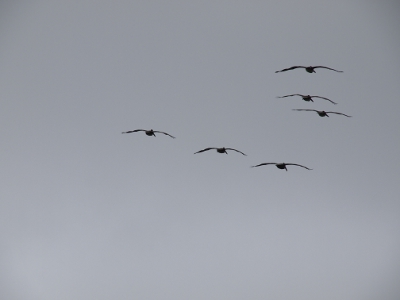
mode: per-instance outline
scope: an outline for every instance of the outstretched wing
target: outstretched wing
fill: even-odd
[[[121,133],[123,134],[136,132],[141,131],[147,131],[143,129],[137,129],[135,130],[123,132]]]
[[[246,154],[238,150],[231,148],[224,148],[227,150],[232,150],[242,154],[246,156]]]
[[[287,71],[292,70],[298,68],[307,68],[303,66],[292,66],[292,67],[280,70],[281,71],[275,71],[275,73]]]
[[[292,109],[295,111],[312,111],[319,112],[317,110],[311,109]]]
[[[289,163],[285,163],[285,165],[293,165],[305,168],[309,170],[313,170],[305,166],[299,164]]]
[[[331,68],[323,66],[314,66],[314,68],[323,68],[331,70],[338,72],[344,72],[342,71],[341,71]]]
[[[210,148],[206,148],[202,150],[195,152],[194,154],[200,153],[213,149],[217,149],[213,147],[208,147]]]
[[[297,94],[290,94],[292,95],[287,95],[279,97],[276,98],[282,98],[294,96],[298,96],[302,97],[305,95]]]
[[[171,137],[171,138],[175,138],[175,137],[165,132],[158,131],[154,131],[154,132],[161,133],[165,135],[167,135]]]
[[[319,96],[311,96],[311,98],[319,98],[330,101],[332,103],[336,105],[337,103],[327,98]]]
[[[347,117],[352,117],[350,116],[342,113],[336,112],[325,112],[327,113],[331,113],[336,114],[343,115]]]
[[[273,164],[276,165],[276,163],[261,163],[261,164],[253,166],[250,167],[257,167],[267,165]]]

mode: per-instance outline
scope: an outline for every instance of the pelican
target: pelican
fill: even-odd
[[[288,68],[280,70],[281,71],[275,71],[275,73],[287,71],[292,70],[298,68],[303,68],[309,73],[316,73],[315,70],[317,68],[323,68],[331,70],[338,72],[342,72],[344,71],[335,70],[335,69],[323,66],[307,66],[309,67],[303,66],[294,66],[289,68]]]
[[[130,131],[122,132],[122,134],[132,133],[142,131],[144,131],[147,136],[152,136],[156,137],[155,133],[162,133],[162,134],[170,136],[171,138],[175,138],[175,137],[165,132],[159,131],[154,131],[153,129],[147,130],[141,129],[138,129]]]
[[[297,164],[291,163],[261,163],[261,164],[253,166],[251,167],[257,167],[267,165],[273,164],[274,165],[279,169],[285,169],[287,172],[287,170],[286,166],[289,165],[293,165],[302,167],[309,170],[313,170],[305,166]]]
[[[232,150],[240,153],[246,156],[247,155],[242,152],[238,150],[231,148],[226,148],[224,147],[220,148],[212,147],[208,147],[210,148],[206,148],[202,150],[196,152],[193,154],[201,153],[209,150],[214,149],[219,153],[223,153],[228,154],[227,151],[228,150]]]
[[[319,96],[304,95],[300,94],[290,94],[292,95],[287,95],[279,97],[276,98],[282,98],[294,96],[298,96],[302,97],[303,100],[309,102],[309,101],[314,102],[312,98],[319,98],[330,101],[332,103],[336,105],[337,103],[327,98]]]
[[[294,109],[292,110],[299,111],[313,111],[317,112],[317,114],[321,117],[329,117],[329,115],[327,114],[331,113],[336,114],[343,115],[347,117],[351,117],[351,116],[341,113],[337,112],[325,111],[320,111],[312,109]]]

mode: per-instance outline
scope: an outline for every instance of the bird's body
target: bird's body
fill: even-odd
[[[318,98],[323,99],[329,101],[334,104],[338,104],[337,103],[327,98],[319,96],[304,95],[300,94],[290,94],[292,95],[287,95],[279,97],[276,98],[284,98],[294,96],[298,96],[302,97],[303,100],[309,102],[314,102],[312,98]]]
[[[137,132],[142,131],[144,131],[147,136],[152,136],[156,137],[155,133],[161,133],[165,135],[172,137],[170,138],[175,138],[175,137],[165,132],[159,131],[155,131],[152,129],[148,130],[142,129],[138,129],[130,131],[122,132],[124,134]]]
[[[246,156],[247,155],[242,152],[238,150],[231,148],[227,148],[223,147],[219,148],[215,147],[208,147],[210,148],[206,148],[202,150],[195,152],[194,154],[200,153],[210,150],[214,149],[219,153],[223,153],[228,154],[227,151],[228,150],[232,150],[242,154]]]
[[[287,172],[287,170],[286,166],[289,165],[293,165],[305,168],[306,169],[311,170],[313,170],[305,166],[297,164],[291,163],[275,163],[269,162],[271,163],[264,163],[257,165],[251,167],[257,167],[267,165],[274,165],[279,169],[285,169]]]
[[[315,70],[317,68],[323,68],[331,70],[338,72],[344,72],[335,69],[323,66],[292,66],[292,67],[284,69],[277,71],[275,71],[275,73],[288,71],[291,70],[298,68],[303,68],[309,73],[316,73]]]
[[[328,113],[329,114],[330,113],[334,114],[343,115],[347,117],[351,117],[351,116],[341,113],[337,112],[327,111],[322,111],[311,109],[294,109],[292,110],[299,111],[313,111],[317,112],[317,114],[321,117],[329,117]]]

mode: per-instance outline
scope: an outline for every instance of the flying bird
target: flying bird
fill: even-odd
[[[155,133],[162,133],[162,134],[170,136],[171,138],[175,138],[175,137],[165,132],[159,131],[154,131],[153,129],[147,130],[141,129],[138,129],[130,131],[122,132],[122,134],[132,133],[142,131],[144,131],[147,136],[152,136],[156,137]]]
[[[309,101],[314,102],[312,98],[319,98],[330,101],[332,103],[336,105],[337,103],[327,98],[319,96],[304,95],[300,94],[290,94],[292,95],[287,95],[279,97],[276,98],[282,98],[294,96],[298,96],[302,97],[303,100],[309,102]]]
[[[293,165],[305,168],[306,169],[311,170],[313,170],[305,166],[297,164],[291,163],[264,163],[257,165],[251,167],[257,167],[267,165],[271,165],[271,164],[276,166],[279,169],[285,169],[287,172],[287,170],[286,166],[289,165]]]
[[[214,149],[219,153],[223,153],[228,154],[227,151],[228,150],[232,150],[240,153],[246,156],[247,155],[242,152],[238,150],[231,148],[226,148],[224,147],[220,148],[212,147],[208,147],[210,148],[206,148],[202,150],[196,152],[193,154],[201,153],[209,150]]]
[[[347,117],[351,117],[351,116],[341,113],[337,112],[325,111],[320,111],[312,109],[294,109],[292,110],[299,111],[313,111],[317,112],[317,114],[321,117],[329,117],[328,113],[343,115]]]
[[[292,70],[298,68],[303,68],[309,73],[316,73],[315,70],[317,68],[323,68],[331,70],[338,72],[342,72],[344,71],[335,70],[335,69],[323,66],[307,66],[309,67],[303,66],[294,66],[289,68],[288,68],[280,70],[281,71],[275,71],[275,73],[287,71]]]

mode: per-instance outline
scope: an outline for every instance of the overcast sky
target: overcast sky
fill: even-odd
[[[58,0],[8,1],[0,2],[0,298],[6,300],[132,299],[159,300],[241,299],[308,300],[400,300],[400,97],[400,4],[396,1],[316,1],[120,1]],[[318,68],[314,75],[299,69],[278,73],[274,71],[296,65],[322,65],[344,71],[340,73]],[[314,170],[289,165],[287,172],[270,165],[254,168],[249,167],[264,162],[281,162],[302,164]],[[276,98],[294,93],[324,96],[335,102],[337,106],[321,98],[307,103],[299,97]],[[177,139],[160,134],[151,138],[142,132],[121,134],[124,130],[151,129],[168,132]],[[232,147],[245,153],[218,154],[215,150],[192,154],[207,147]],[[332,115],[323,118],[312,112],[291,109],[313,109],[340,112],[353,116]]]

